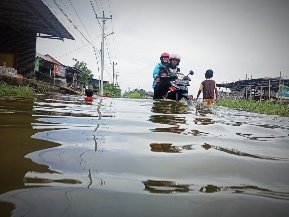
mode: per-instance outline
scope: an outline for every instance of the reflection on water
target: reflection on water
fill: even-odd
[[[185,185],[179,184],[173,181],[169,181],[153,180],[146,180],[148,181],[143,181],[144,187],[145,185],[145,190],[150,192],[151,193],[157,193],[168,194],[172,194],[180,192],[189,192],[190,190],[190,185]]]
[[[207,150],[211,149],[210,148],[230,154],[236,155],[238,156],[242,156],[254,158],[270,160],[288,160],[288,158],[278,158],[274,157],[264,156],[255,155],[247,153],[234,149],[223,148],[223,147],[211,145],[207,143],[205,143],[202,147]]]
[[[289,118],[269,116],[221,108],[214,108],[214,112],[199,111],[193,106],[178,102],[163,100],[158,101],[123,99],[97,98],[91,103],[86,103],[81,96],[58,95],[48,96],[37,96],[34,100],[20,99],[15,100],[1,99],[0,114],[0,127],[1,133],[0,142],[0,202],[0,217],[13,216],[95,216],[96,212],[100,216],[180,216],[210,216],[215,215],[217,209],[221,216],[287,216],[289,209],[289,173],[288,148]],[[52,212],[42,212],[49,209]]]
[[[220,187],[213,185],[209,185],[205,186],[201,187],[202,188],[198,191],[205,193],[212,193],[216,192],[221,191],[222,187]]]
[[[177,133],[179,134],[185,131],[186,129],[183,128],[182,130],[180,127],[181,126],[173,126],[175,127],[171,127],[161,128],[160,127],[150,130],[153,132],[162,132],[173,133]]]
[[[258,196],[271,198],[285,200],[289,201],[289,192],[279,192],[273,191],[269,189],[264,188],[260,188],[256,186],[240,185],[242,186],[223,186],[221,187],[213,185],[209,185],[201,187],[199,191],[203,193],[214,193],[222,191],[229,191],[233,193],[241,194],[252,195]]]
[[[152,106],[151,110],[153,113],[170,114],[184,114],[188,113],[188,107],[186,103],[173,101],[171,100],[163,100],[159,101],[154,101]]]
[[[214,124],[216,122],[214,121],[210,118],[195,118],[195,124],[199,124],[204,125]]]
[[[192,135],[195,136],[204,136],[209,134],[210,133],[204,132],[200,132],[202,131],[192,129],[191,132]]]
[[[176,153],[181,153],[183,149],[184,150],[193,150],[192,145],[176,146],[173,145],[168,143],[151,143],[150,145],[152,153],[153,152],[159,152]]]
[[[43,179],[35,177],[33,178],[29,177],[25,177],[23,181],[25,182],[23,183],[28,183],[30,184],[35,183],[39,184],[43,183],[46,184],[55,182],[56,183],[73,184],[81,184],[81,182],[77,180],[71,179],[54,180],[48,179]]]
[[[251,140],[255,140],[266,141],[269,139],[275,139],[276,137],[283,138],[287,138],[287,136],[278,136],[274,135],[264,136],[254,136],[254,134],[248,133],[237,133],[235,134],[246,138],[247,138]]]
[[[185,124],[186,122],[186,121],[185,117],[180,117],[176,115],[165,115],[160,114],[156,115],[151,115],[150,119],[148,120],[154,123],[158,123],[172,125],[181,124]]]
[[[179,134],[185,131],[187,129],[180,126],[185,125],[186,125],[186,114],[188,114],[188,106],[185,104],[181,102],[177,102],[168,100],[164,100],[162,101],[154,101],[151,110],[154,114],[150,115],[149,121],[154,123],[158,123],[164,125],[172,125],[174,126],[161,127],[157,127],[153,129],[150,130],[153,132],[158,132],[175,133]]]
[[[153,180],[146,180],[148,181],[143,181],[144,187],[145,185],[145,190],[150,192],[151,193],[161,193],[170,194],[180,192],[189,192],[190,190],[190,185],[179,184],[173,181],[169,181]]]

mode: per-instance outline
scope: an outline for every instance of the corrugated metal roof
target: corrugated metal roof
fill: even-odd
[[[44,3],[40,0],[0,0],[0,27],[8,28],[12,28],[20,32],[23,31],[27,31],[37,33],[41,33],[46,34],[50,36],[55,37],[62,39],[65,38],[74,40],[74,38],[59,21]]]
[[[36,53],[36,58],[39,58],[50,62],[54,63],[53,59],[50,58],[50,56],[43,55],[39,53]]]

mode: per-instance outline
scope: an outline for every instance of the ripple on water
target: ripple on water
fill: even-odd
[[[45,165],[49,168],[49,172],[38,172],[27,169],[24,179],[25,187],[45,186],[53,192],[53,187],[57,187],[60,195],[62,191],[78,192],[69,196],[73,200],[81,195],[78,188],[88,196],[92,191],[105,194],[112,201],[116,195],[126,199],[133,195],[140,195],[139,203],[148,203],[147,195],[163,194],[155,202],[162,202],[171,195],[179,195],[173,199],[180,202],[175,208],[181,207],[184,198],[187,202],[192,200],[203,208],[208,201],[226,199],[226,203],[233,206],[236,199],[245,203],[250,198],[256,201],[251,204],[256,204],[260,199],[276,208],[288,209],[289,189],[289,176],[287,172],[289,168],[288,132],[289,126],[288,118],[262,115],[218,108],[208,113],[198,113],[195,109],[184,104],[171,101],[160,101],[124,99],[96,98],[92,103],[88,104],[80,97],[67,96],[38,100],[33,105],[32,114],[35,119],[31,124],[34,131],[32,138],[36,140],[55,143],[54,147],[29,153],[25,157],[40,165]],[[32,188],[26,191],[27,198],[39,190],[43,194],[49,196],[49,192],[41,188]],[[192,212],[190,204],[182,210],[185,216],[190,216]],[[78,206],[88,201],[83,199]],[[266,214],[261,209],[259,214]],[[15,107],[5,107],[9,110]],[[244,205],[243,210],[249,207]],[[110,206],[111,201],[105,205]],[[131,200],[131,205],[136,201]],[[113,196],[109,196],[110,191]]]

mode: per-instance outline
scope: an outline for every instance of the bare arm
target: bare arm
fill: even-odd
[[[196,100],[197,99],[198,99],[199,96],[202,91],[203,90],[199,90],[197,96]]]
[[[199,89],[197,96],[198,97],[195,99],[199,99],[198,98],[201,93],[203,89],[203,85],[201,83]]]

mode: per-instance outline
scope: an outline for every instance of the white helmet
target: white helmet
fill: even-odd
[[[180,55],[176,54],[171,54],[169,57],[170,64],[172,60],[177,60],[177,62],[176,66],[178,66],[180,62],[181,58]]]
[[[180,61],[181,59],[180,55],[176,54],[171,54],[169,57],[170,60],[174,59]]]

